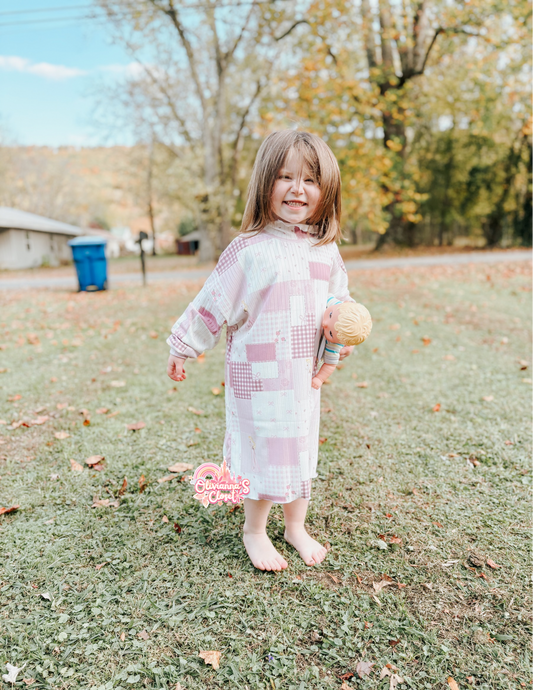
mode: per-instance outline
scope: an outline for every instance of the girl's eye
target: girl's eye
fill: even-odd
[[[330,312],[330,319],[332,316],[332,312]]]
[[[331,330],[330,332],[330,337],[333,337]]]

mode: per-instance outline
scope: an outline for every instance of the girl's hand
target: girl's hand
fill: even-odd
[[[316,377],[312,379],[312,387],[317,390],[318,390],[321,388],[322,384],[322,382],[320,378]]]
[[[184,368],[185,358],[181,358],[176,356],[170,355],[168,360],[167,369],[167,375],[173,380],[178,382],[186,379],[186,376]]]
[[[351,354],[355,346],[345,346],[340,350],[339,359],[342,360]]]

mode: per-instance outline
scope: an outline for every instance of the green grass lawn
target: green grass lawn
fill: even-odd
[[[223,343],[201,361],[187,363],[187,381],[178,385],[166,378],[166,334],[200,285],[134,287],[102,294],[3,293],[1,297],[0,406],[0,507],[21,506],[0,518],[0,675],[8,662],[23,668],[14,687],[49,688],[174,688],[305,689],[392,688],[390,675],[378,680],[383,667],[400,677],[399,690],[452,687],[482,689],[531,687],[530,525],[531,447],[530,269],[524,263],[497,266],[376,271],[350,274],[352,295],[370,309],[375,323],[371,336],[323,388],[320,460],[308,516],[309,533],[332,546],[324,563],[309,569],[283,539],[282,507],[274,506],[267,531],[290,565],[285,572],[257,572],[248,560],[241,540],[243,509],[226,506],[206,509],[195,500],[188,481],[157,482],[177,460],[197,465],[206,459],[220,463],[224,430]],[[198,655],[207,649],[221,652],[217,671]],[[106,457],[101,471],[90,470],[83,461],[94,454]],[[369,675],[360,678],[356,668],[360,660],[374,664]],[[141,421],[147,426],[139,431],[126,430],[128,424]],[[90,507],[103,498],[119,505]],[[71,470],[71,459],[85,466],[82,472]],[[11,428],[22,419],[42,423]]]

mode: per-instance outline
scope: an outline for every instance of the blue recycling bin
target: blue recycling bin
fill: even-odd
[[[101,237],[93,236],[95,237],[78,237],[68,242],[72,249],[73,257],[76,267],[79,284],[79,291],[95,291],[107,289],[107,260],[105,254],[105,247],[107,240]]]

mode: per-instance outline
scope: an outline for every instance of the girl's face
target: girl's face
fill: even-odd
[[[320,188],[306,165],[302,165],[300,157],[291,151],[288,156],[283,166],[278,173],[274,186],[271,199],[273,213],[275,214],[276,218],[291,224],[301,224],[313,216],[320,198]]]

